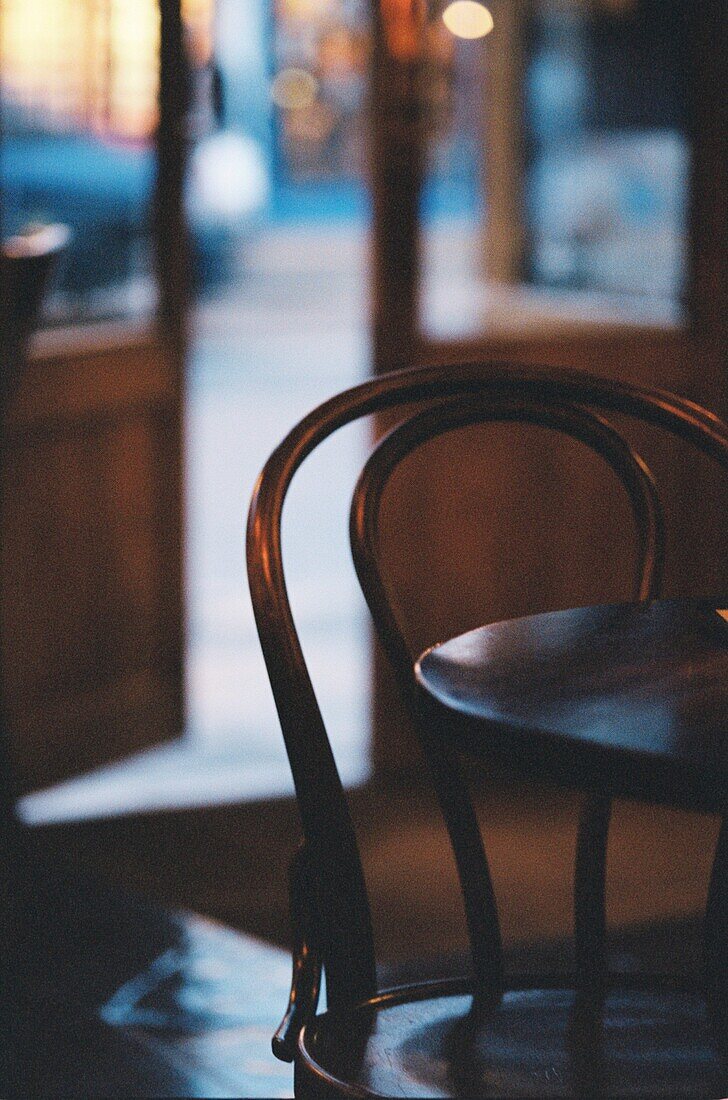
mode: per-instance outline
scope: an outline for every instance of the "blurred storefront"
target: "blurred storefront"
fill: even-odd
[[[245,684],[238,671],[257,648],[242,569],[240,517],[264,451],[309,404],[376,369],[425,359],[452,360],[499,356],[600,367],[689,391],[696,374],[685,366],[693,351],[689,296],[709,313],[711,295],[693,293],[712,238],[699,209],[714,217],[705,169],[694,160],[711,152],[689,117],[687,0],[491,0],[487,35],[467,36],[440,1],[429,8],[386,0],[183,0],[180,46],[169,65],[185,114],[179,163],[187,157],[183,212],[159,243],[160,138],[176,140],[158,124],[163,12],[177,9],[174,0],[0,0],[0,47],[4,131],[0,148],[4,230],[11,233],[29,222],[64,221],[75,234],[46,319],[60,327],[71,321],[83,340],[99,320],[150,325],[158,316],[161,284],[182,278],[164,251],[188,222],[198,289],[206,290],[191,312],[186,287],[177,295],[193,336],[174,383],[175,415],[187,420],[190,680],[197,728],[238,744],[242,710],[260,673],[253,664]],[[321,666],[345,685],[342,667],[369,660],[362,618],[346,594],[339,622],[315,597],[316,585],[341,574],[321,553],[321,578],[312,580],[312,629],[323,640]],[[395,66],[383,39],[382,20],[405,12],[414,17],[415,59]],[[276,730],[253,706],[248,724],[262,753]],[[707,367],[695,396],[714,404],[717,368]],[[140,386],[153,357],[139,351]],[[358,456],[358,440],[340,468]],[[107,349],[118,338],[102,333]]]
[[[495,33],[485,40],[460,38],[443,22],[441,4],[428,12],[423,30],[420,90],[427,134],[421,208],[425,226],[451,219],[480,228],[492,257],[472,277],[501,280],[505,272],[537,285],[669,299],[679,297],[683,283],[689,153],[685,137],[684,4],[542,2],[501,10]],[[187,197],[199,282],[218,283],[241,273],[236,260],[246,239],[266,224],[364,222],[369,212],[368,76],[372,49],[371,6],[364,0],[187,0],[182,4],[189,75],[188,125],[191,153]],[[65,273],[66,307],[79,312],[142,308],[148,268],[148,228],[155,172],[151,140],[157,124],[159,13],[155,0],[3,0],[0,50],[4,112],[3,181],[7,228],[13,231],[26,221],[65,220],[79,229]]]

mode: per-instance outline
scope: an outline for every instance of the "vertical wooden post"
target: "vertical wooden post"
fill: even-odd
[[[160,0],[160,56],[159,119],[157,137],[158,168],[155,200],[155,232],[156,266],[160,292],[159,313],[166,337],[179,352],[184,352],[186,344],[186,319],[190,296],[190,249],[184,207],[183,187],[186,169],[187,149],[186,125],[191,96],[191,77],[186,53],[180,0]]]
[[[420,266],[420,242],[419,209],[423,178],[425,130],[425,115],[422,82],[425,7],[419,0],[372,0],[373,49],[370,85],[370,163],[373,212],[371,293],[373,364],[374,374],[414,366],[418,345]],[[379,772],[409,770],[413,752],[417,754],[416,739],[387,661],[375,641],[374,646],[373,748],[374,768]]]
[[[163,634],[176,642],[169,647],[174,667],[168,671],[178,685],[177,696],[179,711],[175,723],[181,734],[184,723],[183,696],[184,627],[183,620],[183,548],[184,514],[182,470],[182,422],[184,391],[184,372],[188,341],[188,319],[191,294],[191,254],[184,200],[184,185],[187,157],[187,118],[191,95],[191,77],[185,46],[180,0],[160,0],[160,79],[157,145],[158,164],[154,237],[159,293],[159,324],[175,382],[175,396],[159,423],[160,443],[166,454],[177,456],[173,467],[167,471],[168,485],[160,509],[160,522],[168,546],[167,561],[175,564],[164,578],[161,596],[166,623]]]
[[[378,373],[413,365],[418,325],[419,269],[419,206],[423,173],[423,141],[422,50],[424,27],[424,7],[416,0],[375,0],[373,14],[373,55],[371,81],[371,170],[373,209],[372,305],[374,371]]]
[[[515,283],[522,279],[524,254],[523,169],[524,162],[523,105],[524,73],[524,34],[525,6],[522,0],[490,0],[489,5],[495,26],[485,48],[485,75],[483,104],[486,190],[487,200],[484,233],[484,269],[487,280],[503,283]]]
[[[691,40],[688,44],[688,83],[691,160],[691,199],[690,204],[687,302],[693,337],[704,340],[722,357],[728,332],[728,261],[726,257],[726,239],[728,235],[728,187],[727,183],[725,65],[727,45],[725,10],[722,0],[708,0],[691,8]],[[722,395],[728,409],[728,383],[723,359]]]

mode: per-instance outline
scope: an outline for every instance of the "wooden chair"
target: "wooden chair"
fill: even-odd
[[[654,480],[643,460],[602,415],[623,413],[673,433],[728,468],[728,428],[707,410],[673,394],[597,378],[578,372],[492,363],[406,371],[378,377],[334,397],[301,421],[271,455],[255,487],[248,523],[248,573],[259,635],[290,761],[301,817],[303,842],[290,871],[291,914],[296,935],[290,1004],[272,1045],[277,1057],[294,1061],[298,1096],[405,1095],[409,1096],[724,1095],[725,1082],[720,1025],[706,1007],[701,985],[605,972],[605,869],[611,793],[609,768],[583,782],[577,768],[569,782],[588,791],[579,830],[575,875],[576,975],[550,975],[528,988],[507,988],[503,968],[498,916],[480,831],[452,747],[419,713],[419,732],[449,832],[460,879],[472,953],[472,974],[461,980],[424,983],[385,992],[377,991],[370,911],[357,844],[345,798],[290,609],[281,556],[281,511],[292,476],[310,452],[336,429],[359,418],[417,402],[425,407],[409,415],[381,441],[364,467],[353,497],[350,528],[355,566],[379,634],[406,700],[416,709],[416,684],[403,626],[383,582],[379,563],[378,510],[389,476],[405,456],[434,436],[474,423],[503,421],[535,423],[580,440],[606,461],[626,488],[639,536],[634,600],[650,601],[659,595],[665,548],[663,515]],[[722,940],[726,927],[725,828],[719,843],[708,912],[708,957],[724,970]],[[510,761],[530,775],[528,738]],[[327,1011],[317,1015],[322,970],[326,979]],[[506,733],[500,758],[509,758]]]
[[[0,372],[0,398],[5,402],[10,387],[15,384],[21,370],[27,341],[35,324],[50,273],[67,244],[69,233],[64,225],[49,225],[35,228],[7,239],[3,244],[0,254],[0,351],[2,368]]]

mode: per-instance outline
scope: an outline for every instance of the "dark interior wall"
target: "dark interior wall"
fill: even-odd
[[[596,5],[587,24],[588,56],[592,59],[591,76],[593,93],[588,100],[588,124],[598,129],[685,128],[687,124],[687,79],[689,60],[684,46],[689,39],[690,21],[694,6],[685,0],[640,0],[625,10],[610,11],[608,6]]]
[[[2,604],[1,613],[3,693],[20,790],[63,778],[181,732],[181,602],[179,564],[176,418],[178,406],[175,371],[164,347],[145,337],[136,340],[118,335],[116,340],[96,344],[87,336],[36,353],[20,378],[5,418],[3,477]]]

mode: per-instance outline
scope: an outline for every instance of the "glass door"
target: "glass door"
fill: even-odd
[[[0,195],[5,236],[60,222],[70,229],[70,242],[55,277],[26,370],[8,413],[3,574],[3,671],[18,773],[24,789],[64,777],[151,743],[178,736],[182,728],[181,418],[188,284],[183,182],[191,92],[189,52],[202,48],[211,4],[194,0],[104,0],[4,0],[0,6],[3,124],[0,148]]]

